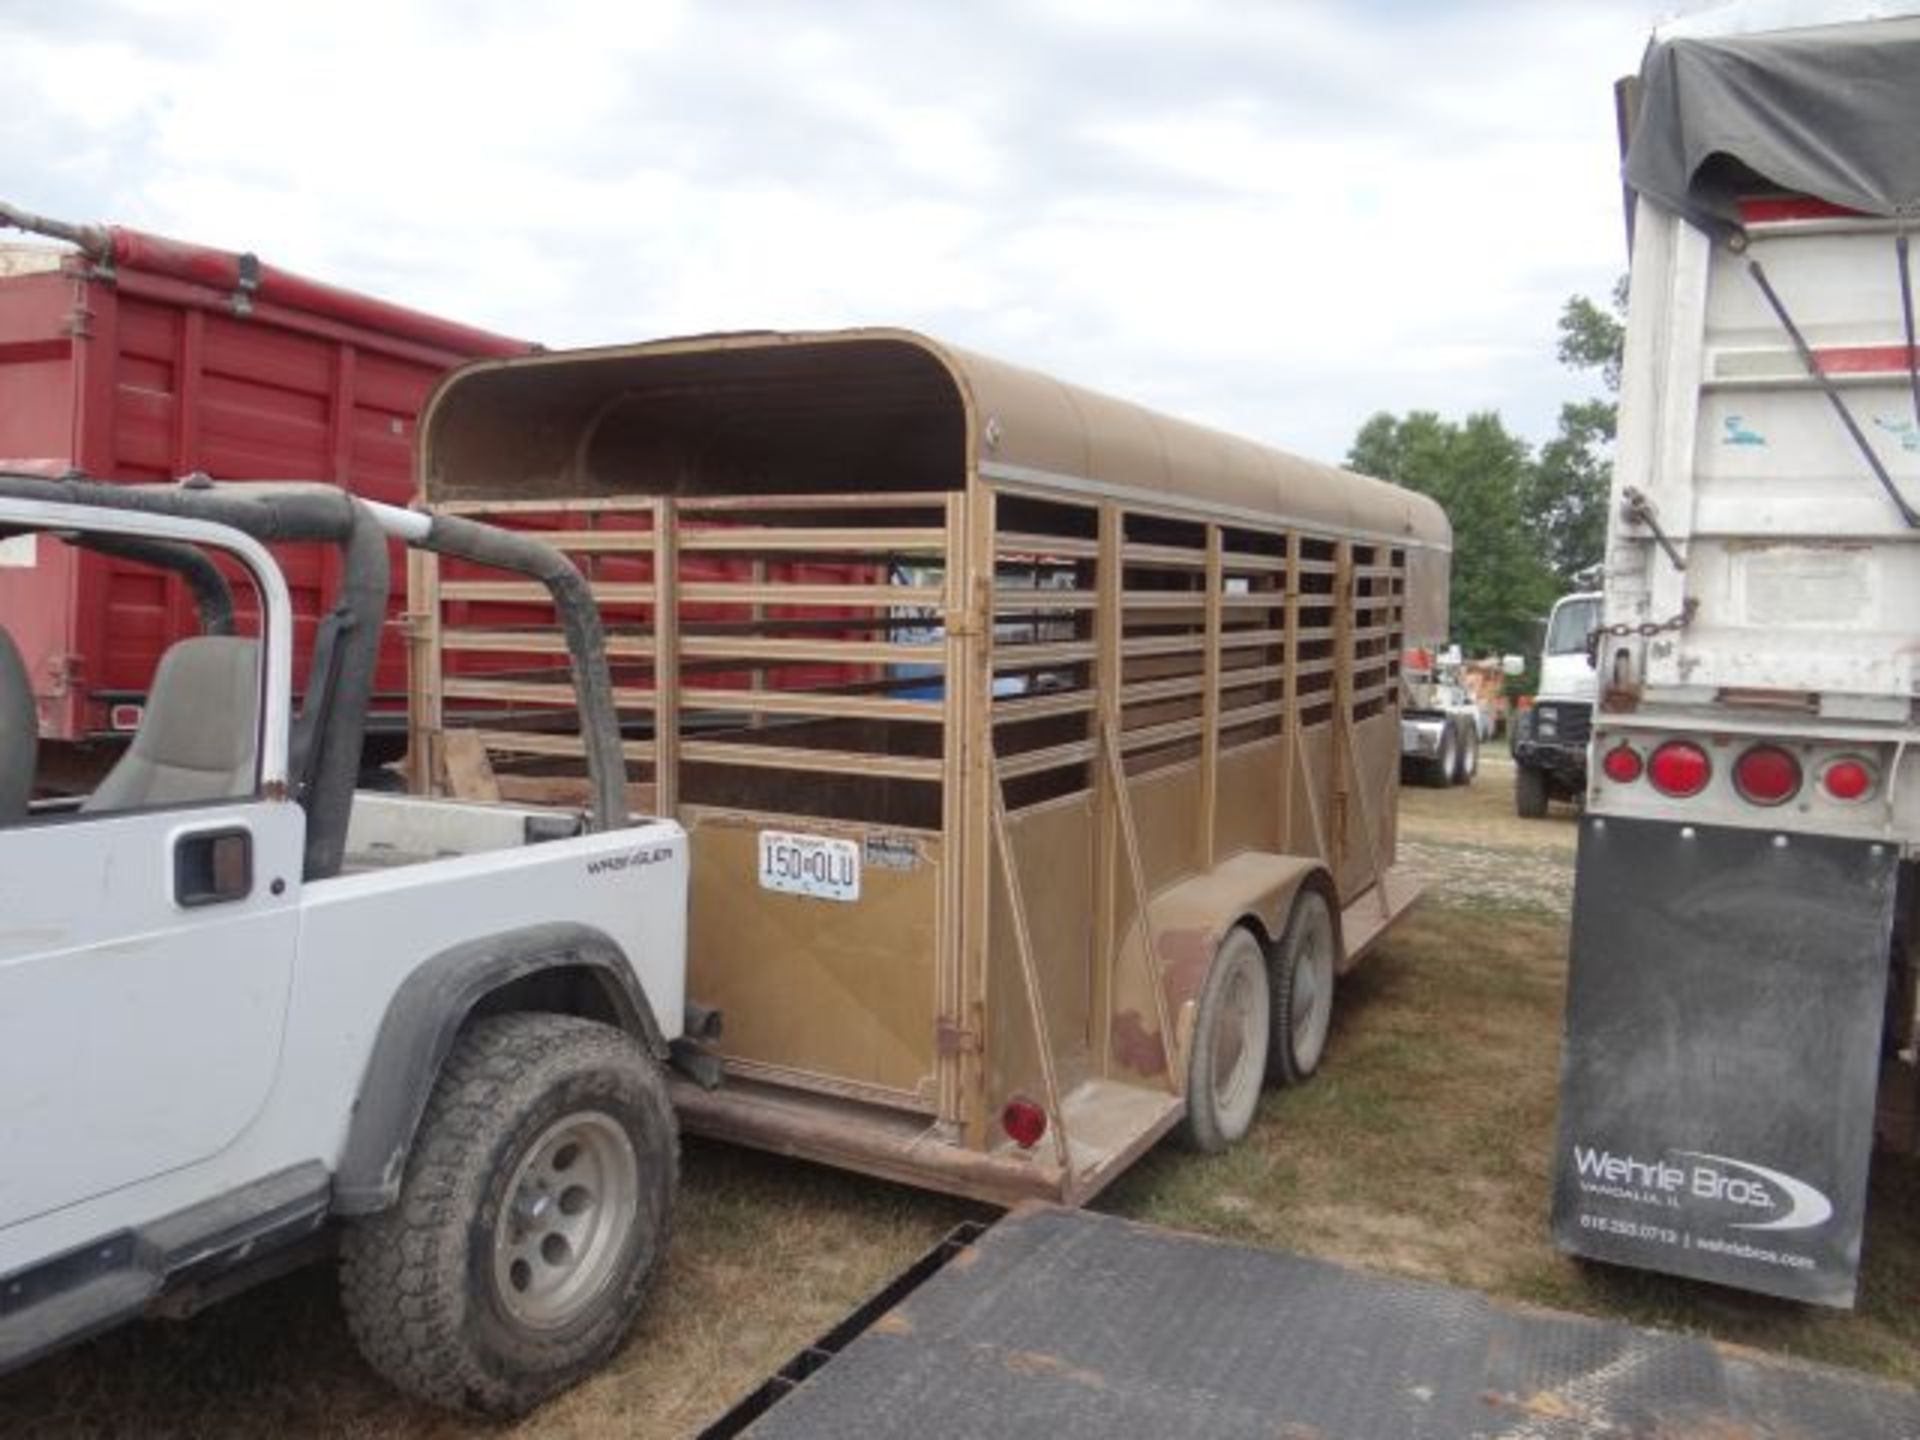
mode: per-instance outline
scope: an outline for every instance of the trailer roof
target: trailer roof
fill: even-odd
[[[447,377],[429,402],[421,423],[421,491],[429,503],[598,497],[619,494],[876,493],[964,488],[975,477],[1062,487],[1263,524],[1280,524],[1416,546],[1450,549],[1450,528],[1438,504],[1421,495],[1167,416],[905,330],[870,328],[839,331],[715,335],[476,362]]]
[[[1680,29],[1659,34],[1646,53],[1640,76],[1641,98],[1626,165],[1628,186],[1711,230],[1732,225],[1738,190],[1752,187],[1754,178],[1855,211],[1878,216],[1920,215],[1920,86],[1920,18],[1898,18],[1758,33],[1695,35]]]

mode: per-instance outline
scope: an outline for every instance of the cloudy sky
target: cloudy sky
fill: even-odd
[[[1556,364],[1553,321],[1568,294],[1603,294],[1625,264],[1609,86],[1637,64],[1652,19],[1693,4],[1542,0],[1533,4],[1288,0],[786,0],[462,0],[274,6],[219,0],[0,0],[0,52],[9,57],[7,102],[0,109],[0,198],[69,220],[120,222],[257,254],[285,267],[558,347],[724,328],[902,324],[1319,458],[1336,459],[1375,409],[1495,410],[1536,442],[1583,383]]]

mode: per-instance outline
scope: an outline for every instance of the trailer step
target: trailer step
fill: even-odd
[[[931,1255],[704,1434],[789,1440],[811,1437],[1045,1436],[1049,1440],[1113,1440],[1133,1436],[1312,1436],[1319,1440],[1397,1440],[1401,1437],[1616,1437],[1634,1435],[1793,1435],[1803,1440],[1920,1437],[1920,1392],[1834,1369],[1775,1359],[1691,1337],[1491,1301],[1479,1295],[1056,1207],[1026,1206],[940,1262]]]

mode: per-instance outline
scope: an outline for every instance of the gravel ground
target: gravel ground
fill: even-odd
[[[1483,751],[1479,773],[1471,786],[1437,791],[1410,787],[1403,791],[1398,857],[1427,883],[1429,902],[1452,907],[1535,911],[1562,917],[1570,914],[1577,816],[1571,807],[1556,804],[1545,819],[1525,820],[1513,813],[1513,762],[1492,746]]]

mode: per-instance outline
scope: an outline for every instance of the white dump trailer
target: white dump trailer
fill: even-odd
[[[1578,857],[1554,1219],[1558,1243],[1578,1254],[1826,1304],[1852,1304],[1877,1116],[1883,1143],[1912,1147],[1916,1087],[1912,875],[1920,827],[1920,391],[1909,231],[1920,204],[1920,18],[1770,28],[1793,10],[1776,4],[1763,15],[1734,6],[1657,33],[1638,80],[1626,177],[1634,196],[1630,308],[1601,625],[1592,635],[1598,696]]]

